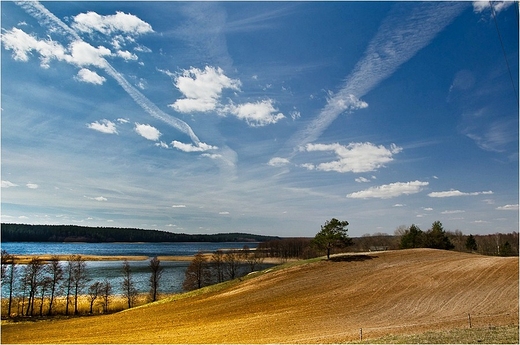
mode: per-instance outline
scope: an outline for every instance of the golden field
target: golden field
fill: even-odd
[[[3,323],[1,338],[2,343],[335,343],[359,341],[361,328],[364,342],[385,337],[412,335],[431,331],[438,332],[469,328],[468,313],[474,328],[499,328],[503,326],[519,326],[519,263],[517,257],[504,258],[428,249],[415,249],[336,256],[333,260],[314,260],[292,263],[252,274],[242,279],[171,297],[155,303],[109,315],[31,322]]]

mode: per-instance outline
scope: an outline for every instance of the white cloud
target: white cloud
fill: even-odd
[[[214,160],[218,159],[222,159],[224,157],[220,154],[214,154],[205,153],[201,154],[202,157],[206,157]]]
[[[72,27],[77,30],[88,33],[95,31],[108,35],[112,34],[117,32],[136,36],[142,34],[153,32],[151,25],[145,22],[136,16],[117,11],[115,15],[109,15],[103,16],[91,11],[86,13],[81,13],[74,17],[73,18],[74,22],[72,23]]]
[[[129,120],[124,118],[118,118],[117,121],[122,124],[129,123]]]
[[[201,142],[196,145],[189,143],[191,144],[187,144],[177,141],[172,141],[171,145],[179,150],[186,152],[202,152],[210,150],[214,150],[218,149],[218,147],[209,145],[205,143]]]
[[[267,164],[274,167],[279,167],[288,165],[291,162],[286,158],[279,157],[275,157],[271,159],[270,159],[268,163]]]
[[[498,13],[507,8],[511,5],[514,4],[514,1],[492,1],[494,2],[486,1],[474,1],[473,4],[473,9],[475,13],[480,13],[490,8],[491,3],[493,7],[493,10],[497,13]]]
[[[398,204],[394,204],[393,207],[405,207],[406,205],[405,204],[401,204],[397,203]]]
[[[423,207],[423,210],[426,211],[433,211],[433,208],[429,207]]]
[[[104,58],[104,56],[110,56],[112,55],[111,51],[107,48],[102,46],[97,47],[97,48],[83,41],[74,41],[69,47],[70,55],[64,55],[64,60],[70,63],[81,67],[90,65],[102,68],[107,67],[107,62]]]
[[[137,55],[134,54],[130,52],[125,50],[125,51],[118,50],[117,53],[117,55],[127,61],[132,60],[134,61],[139,59],[138,58]]]
[[[463,213],[466,211],[462,210],[446,210],[440,213],[443,214],[456,214]]]
[[[26,187],[30,189],[35,189],[39,188],[39,185],[34,183],[28,183],[27,182]]]
[[[428,196],[431,197],[438,198],[451,197],[466,196],[487,195],[493,194],[493,192],[491,191],[475,192],[462,192],[458,190],[449,190],[451,191],[433,192],[429,193]]]
[[[281,113],[279,113],[277,109],[273,106],[273,100],[269,99],[251,103],[246,103],[237,105],[231,104],[225,107],[224,111],[228,112],[235,116],[239,119],[244,120],[252,127],[258,127],[276,123],[277,122],[286,117]]]
[[[154,127],[150,125],[144,124],[135,123],[135,130],[138,134],[147,139],[153,141],[157,141],[161,135],[160,131]]]
[[[194,112],[208,112],[216,109],[223,90],[228,89],[238,90],[241,84],[239,80],[232,79],[226,76],[221,68],[215,68],[207,65],[203,70],[193,67],[188,70],[184,70],[181,75],[176,77],[174,83],[185,98],[180,99],[169,105],[179,112],[185,113]]]
[[[104,133],[109,134],[117,134],[116,124],[106,119],[104,119],[100,121],[96,121],[92,123],[87,125],[88,128]]]
[[[385,199],[395,197],[402,195],[408,195],[417,193],[421,191],[423,187],[428,185],[428,182],[423,182],[416,180],[417,181],[405,182],[398,182],[369,188],[365,190],[357,192],[352,193],[347,195],[348,198],[364,199],[367,198],[378,198]]]
[[[84,196],[84,198],[95,201],[103,202],[108,200],[108,199],[102,196],[96,197],[92,197]]]
[[[370,182],[370,180],[364,177],[359,177],[355,179],[356,182],[361,183],[365,183]]]
[[[85,68],[81,68],[83,69],[79,70],[75,79],[79,81],[98,85],[102,85],[106,80],[104,77],[99,75],[94,71]]]
[[[10,181],[2,180],[1,183],[1,188],[7,188],[14,187],[18,186],[18,185],[11,182]]]
[[[325,163],[321,163],[313,167],[318,170],[327,171],[334,171],[342,173],[349,172],[359,173],[373,171],[381,167],[386,163],[393,161],[393,155],[402,151],[402,148],[392,144],[389,149],[381,145],[377,146],[371,143],[368,142],[364,143],[351,143],[345,146],[338,143],[332,144],[308,144],[302,149],[308,152],[319,151],[331,151],[335,153],[338,159],[334,161]]]
[[[40,53],[41,66],[48,69],[50,60],[54,58],[61,60],[65,59],[65,48],[60,44],[50,39],[46,40],[40,40],[26,33],[22,30],[14,27],[13,29],[6,31],[2,34],[2,42],[6,50],[13,50],[13,58],[18,61],[28,62],[29,58],[29,54],[33,51]]]
[[[328,105],[340,112],[346,111],[351,112],[359,109],[363,109],[368,107],[368,103],[362,101],[352,94],[345,95],[341,94],[335,95],[331,92],[328,93],[332,96],[328,99]]]
[[[231,213],[227,211],[223,211],[218,213],[220,214],[218,215],[228,215]]]
[[[162,141],[159,141],[161,142],[155,144],[156,146],[167,149],[168,148],[169,148],[168,144]]]
[[[519,204],[513,204],[509,205],[502,206],[495,208],[498,210],[507,210],[518,211],[519,209]]]
[[[176,205],[172,205],[172,208],[186,208],[186,205],[182,204],[178,204]]]

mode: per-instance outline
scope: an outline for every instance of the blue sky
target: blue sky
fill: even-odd
[[[348,221],[350,237],[381,232],[392,234],[398,226],[415,224],[425,231],[437,219],[449,230],[475,234],[518,231],[518,7],[510,2],[476,2],[40,2],[17,3],[1,1],[2,51],[2,91],[1,205],[2,222],[132,227],[190,233],[244,232],[285,236],[312,236],[332,217]]]

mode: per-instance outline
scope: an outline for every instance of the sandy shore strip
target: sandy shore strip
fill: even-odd
[[[126,260],[131,261],[139,261],[150,260],[152,257],[144,256],[130,256],[124,255],[122,256],[88,255],[78,254],[86,261],[122,261]],[[13,256],[16,264],[28,264],[34,257],[44,261],[50,261],[53,257],[57,257],[61,261],[68,261],[72,254],[66,254],[54,255],[50,254],[30,255],[20,255],[14,254]],[[158,256],[159,261],[174,261],[189,262],[193,260],[194,256]],[[261,262],[272,264],[280,264],[282,261],[278,258],[264,258]],[[204,256],[208,262],[211,261],[212,253],[204,253]],[[283,260],[286,261],[295,261],[296,259]]]
[[[94,255],[87,255],[79,254],[86,261],[122,261],[126,260],[131,261],[141,261],[148,260],[151,258],[147,256],[116,256]],[[72,254],[67,254],[53,255],[49,254],[33,255],[16,255],[15,253],[14,257],[15,263],[20,264],[26,264],[32,260],[33,258],[37,258],[44,261],[50,261],[53,257],[57,257],[61,261],[68,261]],[[158,256],[159,260],[164,261],[190,261],[194,258],[191,256]]]

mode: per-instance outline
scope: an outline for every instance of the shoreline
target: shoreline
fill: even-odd
[[[92,255],[74,254],[79,255],[87,262],[92,261],[144,261],[149,260],[153,257],[145,256],[117,255],[109,256],[111,255]],[[72,254],[60,254],[56,255],[50,254],[12,254],[15,264],[27,264],[34,258],[39,258],[40,260],[48,262],[54,257],[58,257],[59,261],[67,261]],[[194,259],[194,255],[190,256],[156,256],[160,261],[169,262],[190,262]],[[279,264],[283,261],[279,258],[269,257],[264,257],[262,263]],[[203,253],[204,257],[210,262],[213,253]],[[290,261],[297,261],[297,259],[289,259],[282,262]]]
[[[116,255],[92,255],[74,254],[79,255],[86,261],[122,261],[126,260],[131,261],[144,261],[152,258],[148,256]],[[44,261],[50,261],[53,257],[57,257],[61,261],[66,261],[70,258],[72,254],[60,254],[56,255],[48,254],[11,254],[14,258],[14,262],[17,264],[25,264],[29,263],[32,259],[37,258]],[[159,261],[182,261],[189,262],[193,260],[193,256],[158,256]]]

